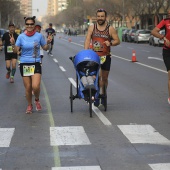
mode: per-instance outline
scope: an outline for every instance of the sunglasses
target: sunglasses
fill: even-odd
[[[33,23],[26,23],[25,25],[29,26],[33,26],[35,24]]]

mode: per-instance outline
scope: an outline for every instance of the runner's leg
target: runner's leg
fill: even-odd
[[[9,79],[11,70],[10,66],[11,68],[11,60],[6,60],[6,69],[7,71],[6,78]]]
[[[100,89],[100,94],[103,94],[104,90],[103,88],[105,85],[106,89],[108,85],[108,81],[109,71],[103,70],[100,71],[99,81],[100,79],[99,84],[101,91]]]
[[[33,75],[32,78],[32,86],[33,92],[34,90],[35,99],[39,99],[40,91],[41,76],[41,75],[42,74],[37,73]]]
[[[14,77],[16,71],[16,67],[17,59],[12,59],[12,69],[11,76]]]
[[[32,104],[32,80],[30,76],[25,76],[27,77],[22,77],[23,79],[23,83],[24,83],[26,98],[29,106],[30,105]]]

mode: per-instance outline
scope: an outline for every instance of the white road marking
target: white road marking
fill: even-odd
[[[153,59],[163,61],[163,59],[156,57],[148,57],[148,59]]]
[[[92,108],[95,113],[103,123],[103,124],[109,126],[113,124],[102,114],[102,113],[98,108],[94,106],[94,105],[93,103]]]
[[[54,60],[53,58],[54,62],[58,63],[58,60],[54,58]]]
[[[103,123],[103,124],[108,126],[112,125],[110,121],[106,118],[98,108],[93,105],[92,104],[92,109],[98,117]],[[71,83],[72,83],[75,88],[77,87],[76,82],[75,83],[74,79],[70,78],[68,78]]]
[[[151,125],[118,125],[119,128],[122,132],[129,140],[132,143],[142,143],[155,144],[166,145],[170,145],[170,140],[169,140],[156,131]]]
[[[100,166],[75,166],[73,167],[53,167],[52,170],[101,170]]]
[[[91,144],[85,132],[83,127],[81,126],[70,126],[66,127],[50,127],[50,140],[51,146],[72,145],[89,145]]]
[[[59,67],[64,73],[66,71],[63,66],[59,66]]]
[[[74,80],[73,78],[68,78],[69,80],[76,89],[77,85],[75,84],[77,84]]]
[[[118,56],[112,54],[111,56],[117,58],[127,61],[131,61],[131,60]]]
[[[71,43],[73,44],[84,47],[85,46],[74,42]]]
[[[143,50],[142,51],[149,53],[151,51]]]
[[[170,163],[161,163],[157,164],[149,164],[150,167],[154,170],[170,170]]]
[[[143,64],[139,62],[134,62],[134,64],[142,65],[142,66],[156,70],[162,72],[167,73],[167,71],[159,69],[155,67],[149,66],[150,65]],[[131,60],[121,57],[117,56],[112,54],[113,57],[121,59],[127,61],[131,61]]]
[[[0,147],[9,147],[11,142],[11,140],[15,130],[15,128],[0,128]]]
[[[152,69],[155,70],[162,72],[167,73],[167,71],[159,69],[158,68],[147,65],[137,62],[135,63],[138,64]]]

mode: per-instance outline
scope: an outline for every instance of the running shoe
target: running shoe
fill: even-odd
[[[14,83],[14,77],[11,76],[10,79],[10,83]]]
[[[170,96],[168,99],[168,103],[170,104]]]
[[[33,109],[32,103],[31,105],[28,105],[26,110],[26,114],[31,114]]]
[[[98,107],[100,104],[100,99],[98,97],[96,100],[95,98],[94,105],[94,106]]]
[[[52,52],[51,54],[50,52],[50,56],[53,56]]]
[[[6,75],[6,79],[9,79],[10,77],[10,72],[7,72]]]
[[[42,108],[39,100],[35,100],[35,102],[34,102],[36,106],[36,110],[39,111],[41,111]]]

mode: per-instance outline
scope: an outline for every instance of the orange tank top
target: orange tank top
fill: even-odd
[[[94,24],[94,27],[92,35],[92,42],[93,50],[100,56],[105,56],[110,54],[110,46],[106,46],[106,44],[104,42],[108,40],[110,43],[111,39],[109,32],[109,26],[110,26],[108,23],[104,31],[99,31],[97,28],[97,24]]]

